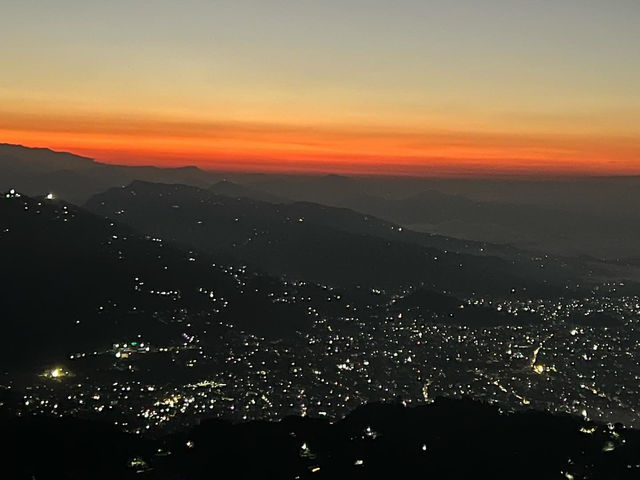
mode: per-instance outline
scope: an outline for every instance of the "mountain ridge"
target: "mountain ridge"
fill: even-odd
[[[505,294],[511,290],[543,285],[542,280],[528,281],[535,275],[540,278],[539,267],[530,260],[520,259],[521,265],[527,264],[527,275],[516,274],[509,260],[484,255],[478,247],[479,256],[429,246],[430,236],[407,231],[398,226],[352,210],[302,202],[276,205],[249,199],[225,197],[192,186],[159,184],[136,181],[125,187],[112,189],[93,197],[85,206],[95,213],[119,219],[139,230],[154,233],[203,251],[214,252],[248,263],[273,275],[287,275],[313,281],[345,284],[385,285],[402,283],[403,276],[408,282],[436,283],[436,289],[473,291],[479,277],[486,279],[488,285],[500,285]],[[467,274],[462,265],[468,261],[472,272]],[[563,267],[549,263],[549,268],[558,268],[559,276]]]

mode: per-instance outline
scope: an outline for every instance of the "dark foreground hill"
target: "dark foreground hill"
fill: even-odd
[[[463,294],[478,293],[504,295],[516,292],[535,295],[563,292],[576,272],[561,263],[542,258],[501,257],[483,254],[481,244],[475,244],[477,256],[432,245],[429,235],[406,231],[396,225],[350,210],[334,208],[310,203],[274,204],[246,198],[221,196],[205,190],[187,186],[135,182],[126,187],[111,189],[92,198],[85,206],[94,213],[117,219],[141,231],[194,248],[240,262],[274,275],[344,286],[359,284],[373,287],[396,288],[400,286],[424,284],[430,288]]]
[[[370,404],[359,408],[339,422],[305,418],[288,418],[276,423],[254,422],[235,425],[217,420],[206,421],[190,431],[153,439],[130,436],[106,425],[76,420],[32,418],[2,420],[3,440],[1,474],[5,479],[181,479],[188,480],[218,478],[311,479],[430,478],[466,479],[473,478],[508,479],[636,479],[640,471],[640,432],[622,427],[593,424],[580,418],[538,412],[506,413],[497,408],[470,401],[438,399],[435,404],[412,408],[395,405]]]

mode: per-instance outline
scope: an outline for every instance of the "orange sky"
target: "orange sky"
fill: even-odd
[[[61,121],[30,128],[10,119],[0,122],[0,137],[5,142],[63,150],[91,157],[106,163],[173,166],[194,165],[213,170],[362,173],[410,175],[527,174],[576,175],[640,174],[640,143],[633,138],[594,137],[576,134],[551,134],[483,133],[406,129],[399,131],[377,127],[363,128],[345,127],[339,128],[252,124],[188,124],[139,120],[119,123],[106,121],[95,124]]]
[[[640,28],[640,4],[634,0],[619,0],[615,9],[593,2],[474,1],[470,0],[422,2],[408,0],[359,2],[257,1],[211,2],[203,0],[186,0],[182,3],[159,0],[152,11],[135,2],[60,0],[54,8],[37,8],[30,2],[9,1],[0,19],[0,141],[69,151],[112,163],[198,166],[218,170],[372,173],[411,175],[535,174],[550,175],[640,174]]]

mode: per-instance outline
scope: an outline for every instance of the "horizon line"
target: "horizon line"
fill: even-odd
[[[309,176],[316,177],[330,176],[364,178],[463,180],[501,180],[524,181],[552,181],[557,180],[568,181],[622,179],[640,178],[640,173],[624,174],[605,174],[584,172],[580,174],[559,171],[546,173],[534,172],[526,173],[504,172],[496,171],[489,173],[485,171],[470,171],[460,167],[458,173],[444,172],[428,174],[408,173],[400,173],[392,174],[380,171],[361,172],[353,171],[338,171],[327,168],[301,168],[296,170],[278,169],[264,169],[254,168],[250,165],[234,169],[214,168],[207,168],[197,164],[171,165],[161,165],[153,163],[127,163],[109,159],[90,156],[72,148],[68,149],[64,148],[60,150],[49,146],[6,142],[0,141],[0,147],[14,147],[32,150],[48,151],[54,154],[69,155],[90,161],[96,165],[130,168],[152,168],[170,170],[196,169],[204,173],[247,175]]]

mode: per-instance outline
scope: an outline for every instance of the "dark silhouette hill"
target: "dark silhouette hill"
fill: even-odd
[[[476,327],[491,327],[517,323],[519,325],[531,323],[541,323],[542,317],[522,312],[515,316],[488,306],[471,304],[450,295],[424,289],[419,289],[397,300],[393,305],[396,312],[401,312],[438,323],[450,325],[468,325]]]
[[[135,182],[126,187],[112,189],[93,197],[85,206],[94,213],[117,219],[139,230],[241,263],[271,274],[342,286],[361,285],[392,287],[422,283],[430,288],[468,294],[474,292],[498,294],[510,294],[516,292],[542,293],[559,292],[577,272],[560,262],[547,262],[547,269],[539,268],[544,259],[501,257],[483,254],[480,244],[467,244],[467,251],[476,250],[478,256],[435,247],[433,243],[440,245],[447,240],[404,230],[396,225],[357,212],[309,203],[275,204],[248,199],[223,196],[190,186]]]
[[[514,245],[521,249],[542,251],[565,256],[586,255],[614,260],[639,256],[640,219],[636,206],[640,200],[640,177],[624,177],[538,180],[516,179],[369,177],[350,177],[339,175],[296,175],[211,172],[194,167],[166,168],[104,164],[85,157],[39,148],[28,148],[17,145],[0,144],[0,189],[13,188],[34,196],[51,193],[77,204],[83,204],[93,195],[112,187],[127,185],[135,180],[165,183],[177,183],[212,189],[214,193],[235,197],[243,197],[275,203],[302,201],[352,209],[401,225],[412,230],[483,242]]]
[[[136,179],[161,182],[179,182],[203,187],[222,179],[222,175],[203,171],[195,167],[163,168],[148,166],[133,166],[113,165],[96,162],[92,159],[64,152],[57,152],[43,148],[29,148],[16,145],[0,144],[0,190],[7,190],[13,188],[28,195],[38,196],[53,192],[58,197],[77,204],[83,203],[92,195],[114,186],[125,185]]]
[[[288,203],[291,201],[286,198],[271,194],[236,183],[226,180],[222,180],[209,187],[208,190],[218,195],[240,198],[242,197],[262,201],[273,203]]]
[[[570,179],[412,178],[343,178],[342,182],[328,176],[303,178],[279,177],[260,179],[248,184],[251,188],[279,194],[296,201],[309,201],[334,206],[349,208],[376,216],[412,229],[456,237],[496,243],[509,243],[519,248],[532,249],[563,255],[576,256],[583,254],[611,259],[637,256],[640,219],[636,206],[640,200],[640,178],[636,176]]]
[[[296,328],[303,329],[307,316],[301,307],[285,303],[274,303],[268,294],[279,295],[286,287],[276,280],[250,275],[239,277],[234,271],[221,269],[209,256],[177,247],[155,238],[139,234],[117,222],[94,215],[78,207],[61,201],[27,197],[16,193],[5,193],[0,199],[0,246],[3,319],[0,323],[0,336],[7,341],[0,353],[4,365],[29,365],[75,351],[108,346],[113,342],[143,334],[150,339],[159,340],[178,339],[186,327],[157,318],[172,318],[176,312],[207,313],[218,310],[213,320],[229,322],[257,333],[278,337],[294,333]],[[224,299],[228,306],[218,309],[214,299]]]
[[[498,408],[467,400],[437,399],[433,405],[409,408],[396,404],[370,404],[359,408],[340,421],[291,417],[278,422],[253,422],[234,425],[220,420],[209,420],[190,430],[152,439],[129,436],[103,424],[76,420],[35,418],[5,419],[0,424],[5,442],[0,472],[4,478],[117,479],[137,478],[150,479],[261,478],[269,479],[296,478],[356,479],[437,478],[459,479],[478,478],[505,479],[637,479],[640,460],[640,433],[621,426],[595,424],[576,417],[538,412],[507,413]]]

